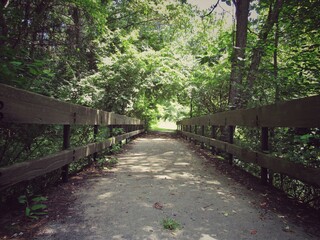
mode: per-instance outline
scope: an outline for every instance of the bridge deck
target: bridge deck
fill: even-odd
[[[260,195],[225,176],[213,168],[209,162],[190,150],[184,142],[164,135],[148,135],[137,139],[128,146],[126,151],[118,156],[119,160],[118,166],[105,176],[89,180],[86,187],[76,193],[77,199],[73,208],[77,213],[71,217],[61,221],[49,223],[39,234],[37,239],[162,239],[199,239],[203,240],[228,239],[316,239],[291,222],[286,217],[267,208],[266,195]],[[174,231],[164,230],[161,221],[169,217],[181,224],[181,229]]]

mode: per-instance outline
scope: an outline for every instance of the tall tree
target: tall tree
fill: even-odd
[[[278,22],[278,18],[283,4],[283,0],[271,0],[270,3],[269,7],[269,11],[267,19],[264,25],[260,31],[258,35],[258,40],[256,46],[253,50],[252,53],[251,62],[247,78],[249,89],[252,89],[255,81],[256,81],[259,67],[260,66],[261,58],[262,57],[268,36],[272,29],[275,23]]]
[[[236,38],[235,45],[233,48],[231,71],[230,81],[229,98],[228,103],[229,101],[229,107],[232,109],[241,107],[241,86],[243,78],[244,73],[245,59],[245,54],[247,42],[247,35],[248,21],[250,0],[235,0],[234,3],[236,7]]]

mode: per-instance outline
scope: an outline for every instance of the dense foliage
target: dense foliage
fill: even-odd
[[[236,107],[244,108],[272,103],[279,101],[319,94],[320,38],[319,0],[296,1],[268,0],[254,1],[247,0],[247,6],[238,0],[212,0],[212,8],[201,10],[185,1],[147,0],[49,0],[9,0],[0,2],[0,82],[63,100],[144,119],[151,123],[163,118],[175,121],[184,117],[213,113]],[[1,166],[29,158],[31,154],[39,156],[41,152],[53,152],[61,146],[61,142],[54,141],[56,135],[62,133],[59,127],[16,128],[11,126],[4,126],[1,130],[1,145],[5,146],[0,154]],[[275,129],[274,134],[273,150],[294,160],[319,167],[319,129],[311,129],[300,132],[293,129]],[[239,129],[236,133],[241,144],[254,146],[252,131]],[[240,16],[240,10],[248,15]],[[19,136],[11,141],[12,135]],[[313,193],[307,196],[308,201]],[[241,48],[236,45],[241,42]]]
[[[190,105],[193,106],[191,114],[195,115],[226,110],[230,101],[229,96],[231,65],[237,38],[241,37],[232,23],[232,17],[237,18],[229,0],[212,2],[213,11],[205,10],[201,11],[184,1],[179,2],[158,0],[150,1],[143,0],[127,1],[90,1],[82,0],[60,1],[28,0],[30,1],[2,1],[0,12],[1,47],[0,82],[61,99],[120,113],[144,117],[153,120],[159,117],[158,107],[162,106],[168,109],[173,105],[185,106],[183,114],[190,114]],[[243,58],[234,60],[241,62],[241,80],[235,86],[242,95],[243,107],[270,103],[280,100],[307,96],[319,93],[319,21],[317,0],[288,2],[279,0],[265,0],[250,3],[248,15],[246,49]],[[278,15],[272,15],[278,7]],[[236,4],[235,10],[243,6]]]

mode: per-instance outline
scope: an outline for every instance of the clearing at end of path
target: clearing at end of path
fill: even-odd
[[[276,213],[265,208],[264,197],[255,193],[216,170],[209,162],[190,150],[185,142],[160,134],[151,134],[138,138],[127,146],[127,151],[117,156],[119,160],[118,166],[100,177],[87,180],[84,186],[74,193],[76,197],[74,204],[69,207],[73,213],[63,219],[49,222],[38,234],[36,239],[57,239],[61,240],[100,239],[152,239],[156,240],[169,239],[212,240],[235,239],[291,239],[318,239],[315,237],[307,234],[302,228],[295,225],[285,216]],[[161,221],[167,218],[171,218],[180,224],[181,228],[175,231],[165,230]]]

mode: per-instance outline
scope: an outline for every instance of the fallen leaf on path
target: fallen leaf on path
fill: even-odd
[[[252,230],[251,229],[250,234],[253,235],[257,234],[257,230]]]
[[[159,209],[159,210],[163,209],[163,205],[161,203],[157,202],[156,203],[155,202],[153,206],[155,209]]]

